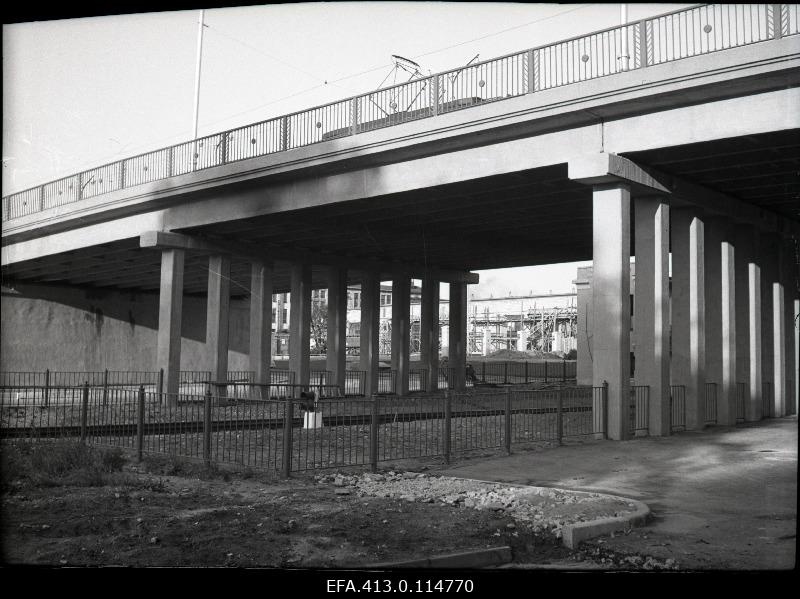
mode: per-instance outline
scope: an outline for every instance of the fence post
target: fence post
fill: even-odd
[[[45,407],[49,407],[49,402],[50,380],[50,370],[46,368],[45,377],[44,400]]]
[[[80,438],[81,442],[85,441],[87,434],[88,403],[89,395],[89,384],[86,380],[83,387],[82,399],[80,433]]]
[[[508,384],[508,363],[506,360],[504,363],[504,384]]]
[[[283,445],[282,468],[283,478],[290,478],[291,464],[292,434],[293,408],[291,396],[286,396],[284,403],[284,428]]]
[[[107,406],[108,396],[108,369],[105,369],[104,373],[103,390],[103,406]]]
[[[562,383],[566,383],[566,361],[564,358],[562,361]]]
[[[163,403],[163,395],[164,373],[164,368],[160,368],[158,376],[158,391],[159,403]]]
[[[512,428],[512,391],[511,387],[508,387],[506,392],[505,403],[505,447],[507,454],[511,454]]]
[[[482,364],[482,382],[486,383],[486,363],[485,360]]]
[[[525,382],[527,385],[528,381],[528,363],[526,360],[524,363],[524,370]]]
[[[378,456],[378,438],[379,416],[379,399],[377,395],[372,396],[371,414],[370,445],[371,471],[376,472],[377,470]]]
[[[608,438],[608,382],[604,380],[603,385],[603,396],[602,400],[603,404],[603,438],[607,440]]]
[[[544,365],[544,382],[547,383],[548,381],[548,369],[547,365],[548,363],[546,359],[545,358]]]
[[[137,429],[137,457],[139,462],[142,462],[144,427],[144,420],[145,398],[144,386],[140,384],[138,398]]]
[[[445,463],[450,464],[451,446],[451,425],[452,411],[451,396],[448,390],[445,390],[444,397],[445,404],[444,436],[444,455]]]
[[[212,394],[209,386],[204,397],[204,410],[203,429],[204,433],[203,450],[203,454],[204,460],[207,465],[210,465],[211,457],[211,432]]]
[[[773,4],[772,7],[773,35],[774,39],[779,39],[783,37],[783,18],[782,20],[783,13],[782,8],[782,4]]]
[[[562,445],[563,429],[563,389],[559,388],[558,392],[557,411],[557,439],[558,445]]]
[[[648,46],[647,33],[646,20],[642,20],[638,23],[640,43],[640,49],[639,64],[640,68],[648,66],[647,57],[648,59]]]

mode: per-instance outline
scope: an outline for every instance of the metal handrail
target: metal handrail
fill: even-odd
[[[2,198],[2,210],[3,220],[12,220],[29,214],[46,210],[45,203],[45,187],[56,187],[60,184],[66,185],[69,180],[77,177],[79,188],[85,177],[91,177],[99,170],[119,166],[120,173],[124,173],[124,166],[132,161],[156,156],[162,152],[168,152],[170,157],[169,164],[173,166],[175,151],[216,138],[222,141],[227,139],[234,133],[244,131],[248,129],[273,123],[280,127],[277,151],[268,149],[247,156],[248,152],[239,152],[245,156],[232,159],[228,156],[204,156],[201,161],[209,163],[201,166],[196,163],[202,158],[196,148],[189,162],[190,168],[177,174],[184,174],[247,159],[278,153],[291,149],[325,141],[320,120],[314,124],[309,131],[301,130],[302,139],[296,144],[291,144],[291,132],[283,125],[296,117],[309,117],[316,111],[322,111],[364,99],[368,100],[376,94],[386,94],[394,90],[417,84],[425,86],[429,83],[454,72],[460,72],[466,69],[476,70],[491,63],[520,57],[524,60],[525,56],[564,44],[590,38],[610,32],[624,30],[643,25],[644,34],[652,36],[652,28],[648,28],[647,24],[673,15],[689,13],[700,8],[716,6],[707,4],[699,4],[686,8],[661,14],[645,19],[607,28],[496,57],[454,69],[447,70],[418,79],[334,101],[317,106],[210,134],[195,140],[189,140],[110,162],[44,183],[9,195]],[[22,200],[26,195],[38,189],[40,205],[38,209],[23,211],[17,210],[23,214],[11,214],[11,201],[16,198]],[[95,197],[149,182],[167,179],[177,175],[171,170],[166,176],[158,175],[151,179],[146,176],[139,176],[143,181],[132,183],[121,175],[119,185],[113,184],[111,189],[90,195]],[[337,116],[344,122],[353,121],[346,125],[337,127],[336,123],[326,132],[339,131],[348,126],[351,130],[348,135],[359,134],[359,123],[354,120],[357,115],[357,110],[355,114],[344,112]],[[772,17],[773,31],[782,31],[784,15],[783,5],[774,5],[778,10],[773,9]],[[438,111],[422,108],[410,120],[435,116]],[[634,59],[624,71],[629,71],[648,67],[647,61],[638,64]],[[83,189],[74,192],[76,199],[68,199],[57,205],[73,203],[84,199]],[[397,122],[382,123],[381,127],[392,126],[406,122],[399,118]],[[522,94],[539,93],[532,84]],[[497,101],[505,97],[498,93],[496,97],[485,98],[486,101]],[[558,85],[568,85],[584,80],[580,77]],[[589,76],[592,78],[608,76],[614,72]],[[737,44],[737,46],[758,43],[751,41]],[[270,146],[271,137],[267,136],[265,145]],[[426,108],[432,108],[440,103],[437,97],[435,105]],[[412,104],[416,102],[419,94],[412,100]],[[251,138],[251,144],[255,144],[255,138]],[[671,60],[678,60],[685,57],[678,57]],[[320,130],[318,135],[314,129]],[[27,201],[22,204],[27,207]],[[303,124],[308,128],[308,123]],[[707,50],[710,52],[719,50]]]

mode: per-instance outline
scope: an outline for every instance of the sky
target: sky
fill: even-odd
[[[393,69],[392,54],[415,60],[425,75],[461,66],[478,56],[481,61],[620,24],[620,4],[562,4],[415,2],[324,2],[205,9],[198,125],[200,136],[304,109],[407,80],[409,74]],[[6,195],[95,166],[192,139],[199,9],[16,23],[3,25],[3,93],[2,194]],[[481,285],[469,289],[478,296],[570,291],[578,262],[567,266],[481,271]],[[691,5],[687,4],[627,4],[629,22]]]

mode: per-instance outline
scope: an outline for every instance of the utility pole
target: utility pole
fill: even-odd
[[[197,145],[199,109],[200,84],[201,78],[202,48],[204,21],[204,10],[201,10],[198,22],[197,53],[194,102],[193,121],[193,139],[195,143],[193,145],[192,166],[192,170],[196,170],[199,149]]]

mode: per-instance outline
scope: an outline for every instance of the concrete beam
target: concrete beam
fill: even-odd
[[[422,265],[394,262],[386,262],[360,258],[342,257],[303,250],[289,249],[268,244],[264,245],[246,244],[217,240],[209,240],[178,233],[159,231],[147,231],[140,235],[140,248],[172,248],[201,253],[227,253],[247,259],[260,260],[267,259],[293,261],[299,260],[308,263],[343,268],[352,267],[355,262],[360,270],[380,273],[381,277],[391,278],[395,272],[403,272],[411,278],[423,278],[426,267]],[[428,268],[441,281],[475,284],[479,283],[479,275],[475,273],[444,269]]]
[[[611,153],[603,152],[594,154],[585,155],[569,160],[568,165],[568,178],[588,185],[604,185],[618,183],[625,183],[636,189],[643,189],[650,192],[655,191],[668,194],[670,189],[631,160]]]

